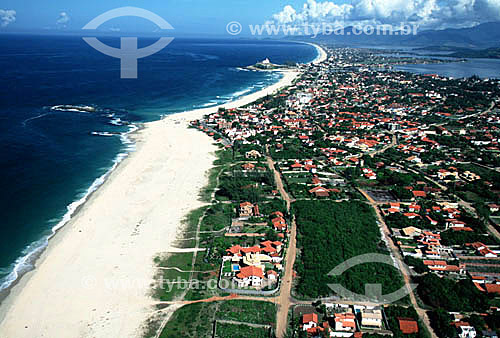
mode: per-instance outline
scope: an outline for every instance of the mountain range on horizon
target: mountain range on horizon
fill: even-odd
[[[500,22],[488,22],[469,28],[434,30],[430,30],[418,31],[416,35],[404,35],[396,34],[390,35],[364,34],[354,34],[354,27],[346,27],[343,34],[320,34],[314,40],[320,42],[340,45],[395,46],[416,47],[439,46],[450,47],[454,52],[453,48],[483,49],[500,47]],[[301,40],[310,40],[311,36],[303,36]],[[286,39],[297,39],[297,36],[293,37],[290,36]]]

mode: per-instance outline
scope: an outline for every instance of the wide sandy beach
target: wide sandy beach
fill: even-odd
[[[0,307],[0,337],[30,338],[37,337],[139,337],[141,326],[153,311],[154,302],[149,293],[155,270],[153,259],[157,254],[169,251],[179,229],[183,217],[190,211],[203,205],[198,199],[199,190],[207,184],[206,171],[210,169],[215,158],[213,153],[217,148],[208,136],[196,130],[187,128],[190,121],[218,109],[214,107],[169,116],[163,120],[147,124],[136,134],[137,150],[124,160],[101,187],[94,193],[77,214],[50,242],[48,247],[36,263],[36,269],[23,276]],[[222,106],[226,108],[238,107],[254,101],[292,83],[299,73],[285,72],[280,82],[263,90]],[[324,60],[326,54],[320,53],[317,61]]]

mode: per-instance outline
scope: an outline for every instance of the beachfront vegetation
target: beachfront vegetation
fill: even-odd
[[[154,260],[155,264],[157,265],[158,271],[155,277],[155,281],[156,281],[153,292],[153,297],[161,301],[170,301],[183,294],[187,287],[186,283],[180,283],[180,281],[189,281],[190,273],[184,271],[190,271],[192,266],[193,253],[172,253],[164,256],[157,256]]]
[[[187,305],[177,310],[166,325],[160,337],[164,338],[177,337],[190,337],[194,338],[203,337],[211,337],[215,320],[227,320],[248,323],[263,325],[268,325],[275,322],[275,305],[271,303],[260,301],[249,301],[229,300],[229,301],[206,303],[198,303]],[[251,336],[240,336],[234,331],[232,337],[253,337]],[[269,337],[267,336],[255,336],[258,337]],[[265,331],[255,331],[259,333]],[[249,334],[254,331],[248,331]],[[226,330],[221,332],[227,332]]]
[[[266,338],[270,337],[270,329],[266,328],[262,328],[252,327],[247,325],[241,324],[219,323],[218,322],[217,327],[216,337],[221,338]]]
[[[276,307],[273,303],[254,301],[230,300],[232,301],[223,302],[219,305],[217,313],[217,318],[227,320],[239,321],[257,324],[270,325],[275,322],[276,312]]]

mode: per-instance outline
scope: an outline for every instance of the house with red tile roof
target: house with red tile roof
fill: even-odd
[[[261,286],[264,276],[262,268],[255,266],[248,266],[246,267],[242,267],[240,271],[234,279],[238,284],[239,287],[246,287],[250,286],[257,287]]]
[[[427,193],[424,191],[419,191],[413,190],[415,191],[412,191],[414,197],[417,198],[425,198],[427,197]]]
[[[415,334],[419,332],[418,325],[418,324],[414,319],[408,318],[398,318],[399,323],[399,327],[402,333],[407,335],[411,334]]]
[[[335,326],[334,330],[336,331],[345,332],[353,332],[356,330],[355,315],[352,313],[341,313],[339,314],[335,314],[334,316]]]
[[[329,197],[329,190],[323,187],[316,187],[310,190],[309,189],[309,193],[313,194],[317,197]]]
[[[244,202],[239,205],[239,216],[242,218],[250,217],[254,215],[254,206],[252,203],[248,202]]]
[[[318,315],[314,313],[309,313],[311,314],[304,314],[302,318],[302,326],[304,331],[306,331],[312,328],[316,328],[317,327],[319,322],[318,319]]]

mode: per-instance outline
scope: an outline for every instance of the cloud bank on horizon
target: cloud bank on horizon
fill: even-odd
[[[16,10],[0,9],[0,27],[5,27],[12,23],[16,21]]]
[[[307,25],[326,23],[339,26],[363,25],[367,24],[376,25],[389,25],[396,26],[402,23],[416,25],[421,28],[430,29],[459,28],[468,27],[487,22],[500,21],[500,0],[352,0],[350,4],[338,4],[334,1],[325,1],[307,0],[303,7],[296,9],[290,5],[285,6],[282,11],[271,16],[275,23],[286,25]]]

